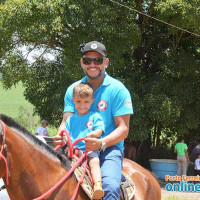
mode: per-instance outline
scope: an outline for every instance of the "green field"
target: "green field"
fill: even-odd
[[[3,89],[2,84],[0,81],[0,114],[4,114],[10,117],[15,119],[19,124],[27,128],[30,132],[34,134],[36,130],[37,127],[41,125],[40,122],[41,118],[37,115],[33,115],[33,110],[34,106],[26,100],[23,94],[24,90],[22,83],[20,83],[8,90]],[[49,136],[54,136],[57,132],[57,127],[56,127],[49,125],[48,128]]]
[[[26,109],[31,110],[32,113],[33,111],[33,105],[31,104],[26,100],[25,99],[24,94],[23,96],[24,89],[21,83],[17,84],[17,86],[12,86],[12,88],[7,90],[3,89],[2,83],[0,81],[0,114],[4,114],[8,116],[13,118],[17,118],[19,115],[19,108],[22,107]]]

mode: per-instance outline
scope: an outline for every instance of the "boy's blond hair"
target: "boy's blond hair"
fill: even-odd
[[[85,98],[91,96],[93,98],[94,93],[93,89],[91,85],[87,83],[80,83],[76,85],[73,90],[73,97],[74,99],[76,95],[77,96],[81,98]]]

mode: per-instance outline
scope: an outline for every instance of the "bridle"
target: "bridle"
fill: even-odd
[[[0,162],[2,158],[3,159],[5,163],[6,167],[6,181],[7,185],[9,185],[9,181],[10,173],[9,169],[8,156],[8,151],[5,139],[5,124],[0,120],[1,125],[0,126],[0,140],[2,140],[0,152]],[[3,154],[4,151],[4,156]]]
[[[41,196],[37,198],[33,199],[36,200],[40,200],[44,199],[48,196],[64,182],[74,171],[78,166],[80,164],[81,164],[85,157],[85,162],[82,163],[84,170],[84,171],[79,181],[72,197],[71,200],[75,200],[78,191],[79,185],[83,183],[84,176],[86,172],[87,172],[92,183],[93,185],[93,182],[91,177],[92,176],[88,174],[90,173],[87,169],[87,151],[85,151],[80,158],[78,158],[76,162],[72,168],[63,176],[63,178],[58,181],[51,189]],[[63,136],[64,132],[66,134],[69,148],[68,153],[68,157],[71,158],[75,156],[76,157],[73,153],[73,149],[74,145],[75,145],[79,142],[83,140],[84,140],[84,138],[80,138],[75,141],[72,144],[69,133],[67,130],[62,130],[60,134],[61,135]],[[62,145],[60,145],[53,149],[55,150],[55,151],[62,147]]]

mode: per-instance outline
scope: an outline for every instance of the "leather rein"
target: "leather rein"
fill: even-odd
[[[62,137],[64,134],[65,133],[67,137],[68,147],[69,145],[68,156],[70,158],[75,158],[76,160],[76,162],[72,168],[62,177],[60,181],[59,181],[48,191],[44,194],[37,198],[33,199],[34,200],[41,200],[47,197],[48,196],[60,186],[73,172],[77,167],[81,164],[83,165],[84,171],[79,182],[78,181],[77,187],[76,187],[73,195],[71,199],[71,200],[75,200],[76,196],[77,195],[79,186],[83,183],[84,176],[87,171],[87,173],[93,185],[93,183],[90,173],[87,169],[87,151],[84,151],[84,152],[80,158],[76,158],[78,157],[73,153],[73,147],[79,142],[85,139],[85,137],[77,139],[77,140],[72,143],[71,142],[70,136],[68,131],[66,130],[62,130],[60,134]],[[62,145],[58,145],[58,146],[54,148],[55,151],[62,147]],[[85,157],[85,161],[82,163],[82,162],[84,159]]]
[[[85,139],[86,138],[80,138],[75,141],[72,144],[71,141],[70,136],[67,130],[63,130],[60,135],[66,134],[69,147],[68,156],[70,158],[75,158],[76,162],[72,168],[63,176],[59,182],[54,185],[51,189],[41,196],[33,200],[41,200],[48,196],[49,195],[61,185],[73,172],[77,167],[81,164],[83,165],[84,171],[81,177],[81,180],[79,181],[72,197],[71,200],[74,200],[76,197],[78,190],[79,186],[83,183],[84,176],[87,171],[87,173],[93,185],[93,181],[92,179],[89,171],[87,168],[87,151],[85,151],[79,159],[73,152],[73,147],[79,142]],[[0,140],[2,140],[1,148],[0,153],[0,160],[3,159],[5,163],[6,167],[6,182],[8,186],[9,184],[9,179],[10,175],[8,159],[8,151],[5,139],[5,125],[0,119],[0,124],[1,122],[2,126],[0,126]],[[63,146],[60,145],[53,149],[56,151]],[[0,188],[0,192],[3,189],[5,189],[5,185]],[[84,159],[85,157],[85,161],[82,163],[82,162]],[[4,151],[4,156],[3,154]]]
[[[2,140],[0,154],[0,161],[2,158],[5,163],[6,167],[6,184],[9,185],[9,181],[10,173],[9,169],[8,156],[8,150],[5,139],[5,125],[0,119],[0,124],[1,122],[2,126],[0,126],[0,140]],[[0,192],[3,189],[5,189],[5,186],[3,186],[0,188]],[[4,156],[3,154],[4,151]]]

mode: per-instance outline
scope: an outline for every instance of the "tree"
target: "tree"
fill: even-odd
[[[80,49],[78,48],[81,43],[93,40],[103,41],[108,48],[108,51],[112,58],[112,66],[119,62],[121,66],[125,61],[119,57],[121,54],[126,52],[128,48],[132,48],[137,42],[139,35],[136,24],[130,22],[135,21],[135,13],[126,13],[125,9],[119,10],[117,6],[111,7],[111,3],[106,2],[101,5],[101,1],[72,1],[67,0],[63,1],[8,1],[0,6],[1,18],[1,31],[0,36],[2,39],[0,54],[2,64],[1,69],[3,76],[3,83],[7,88],[21,80],[25,88],[25,96],[35,107],[35,112],[42,117],[47,119],[52,123],[58,124],[61,118],[63,106],[63,99],[67,86],[84,75],[79,70]],[[27,59],[30,53],[35,50],[41,51],[40,55],[36,55],[36,60],[31,65]],[[55,57],[54,61],[49,62],[45,58],[45,53],[51,52]],[[26,55],[18,48],[26,45],[29,49]],[[115,45],[118,40],[117,49]],[[123,19],[127,19],[125,24]],[[131,37],[133,33],[136,37]]]
[[[101,41],[106,45],[111,63],[108,73],[124,82],[132,94],[135,116],[131,119],[129,139],[137,141],[149,139],[149,145],[158,148],[161,142],[160,138],[161,134],[190,134],[191,131],[199,130],[200,125],[199,114],[200,108],[198,103],[200,99],[199,84],[200,39],[193,35],[155,20],[131,10],[133,8],[154,17],[195,33],[199,32],[200,19],[199,0],[173,0],[165,1],[155,0],[117,1],[131,8],[122,7],[110,1],[98,0],[67,0],[45,1],[39,0],[22,1],[10,0],[0,4],[0,50],[1,70],[4,86],[8,88],[19,81],[22,81],[25,87],[25,96],[35,107],[35,112],[52,123],[58,124],[62,117],[63,99],[67,86],[84,75],[79,68],[79,59],[81,55],[78,46],[82,43],[94,40]],[[41,51],[33,64],[26,60],[30,52],[36,49]],[[52,61],[46,60],[44,55],[50,51],[56,58]],[[19,48],[25,44],[29,49],[26,56]]]

